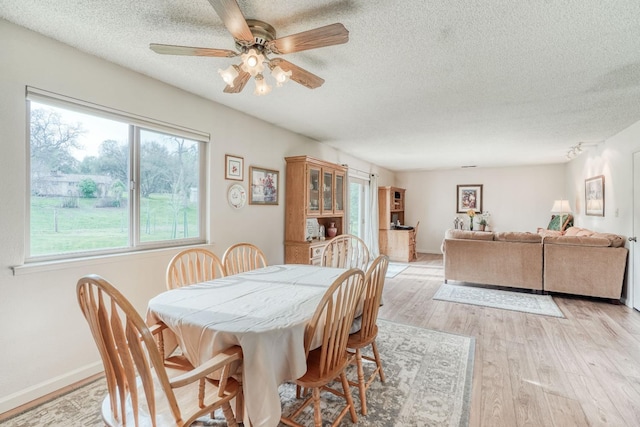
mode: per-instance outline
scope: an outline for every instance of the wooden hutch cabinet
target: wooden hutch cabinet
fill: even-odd
[[[408,262],[414,259],[415,255],[415,231],[412,229],[405,229],[394,226],[398,222],[404,227],[405,191],[405,189],[394,187],[378,187],[379,221],[379,245],[380,253],[388,256],[391,261]]]
[[[319,264],[321,251],[326,242],[317,235],[316,220],[318,225],[323,225],[326,231],[333,222],[337,230],[337,235],[342,234],[345,228],[346,178],[346,167],[306,156],[285,157],[286,163],[285,239],[285,262],[299,264]]]

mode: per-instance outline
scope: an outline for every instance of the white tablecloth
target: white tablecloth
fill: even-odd
[[[306,361],[304,351],[304,331],[322,296],[335,279],[346,270],[306,265],[275,265],[245,273],[168,291],[151,299],[148,306],[147,319],[151,322],[159,320],[165,323],[175,334],[186,357],[196,366],[207,360],[224,348],[239,344],[243,350],[243,384],[247,412],[253,426],[277,426],[281,415],[281,404],[278,393],[278,386],[283,382],[301,377],[306,371]]]

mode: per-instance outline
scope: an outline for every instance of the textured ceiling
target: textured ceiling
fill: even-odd
[[[262,97],[253,96],[253,81],[239,94],[225,94],[218,72],[238,59],[158,55],[147,47],[151,43],[234,49],[234,41],[207,0],[0,0],[0,17],[97,56],[330,145],[355,156],[393,170],[422,170],[461,167],[465,165],[492,166],[563,163],[570,145],[599,143],[640,119],[640,2],[636,0],[587,0],[473,1],[303,0],[237,1],[245,17],[263,20],[274,26],[279,37],[341,21],[349,31],[349,43],[282,56],[287,60],[327,80],[323,86],[312,91],[292,81]]]

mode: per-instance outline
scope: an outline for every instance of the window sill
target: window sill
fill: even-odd
[[[175,252],[187,247],[202,246],[205,244],[199,244],[180,247],[170,247],[139,251],[126,252],[114,254],[106,254],[79,258],[33,262],[29,262],[21,265],[11,267],[14,276],[62,270],[81,267],[109,264],[113,264],[121,262],[126,256],[127,260],[136,259],[143,259],[156,257],[160,254],[167,252]]]

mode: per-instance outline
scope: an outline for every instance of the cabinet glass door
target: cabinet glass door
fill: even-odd
[[[323,212],[330,213],[333,211],[333,173],[325,171],[323,173]]]
[[[308,167],[308,203],[307,210],[308,214],[320,214],[320,190],[321,180],[320,169]]]
[[[344,198],[345,178],[344,174],[336,172],[335,177],[335,190],[334,194],[335,200],[335,212],[344,212]]]

